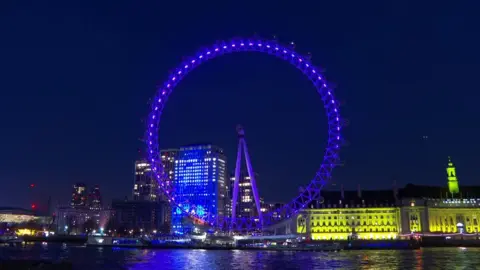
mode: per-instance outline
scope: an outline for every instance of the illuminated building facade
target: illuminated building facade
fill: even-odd
[[[133,192],[133,201],[158,201],[158,184],[156,180],[152,177],[150,164],[147,161],[141,160],[135,162],[135,174]]]
[[[473,236],[478,237],[480,213],[480,186],[465,186],[460,189],[458,181],[455,167],[449,156],[446,170],[447,176],[447,187],[437,187],[408,185],[401,191],[402,197],[401,205],[402,207],[403,233],[420,233],[429,235],[442,234],[451,234],[455,236],[459,234],[463,237]]]
[[[304,210],[297,216],[297,221],[296,232],[300,234],[308,234],[312,240],[346,240],[351,238],[375,240],[382,239],[395,239],[398,235],[400,231],[400,209],[396,206],[394,196],[394,190],[388,191],[328,191],[322,192],[322,200],[315,202],[310,205],[310,209]]]
[[[227,191],[228,178],[226,174],[226,158],[222,149],[212,145],[196,145],[179,148],[178,157],[175,161],[174,178],[173,184],[177,201],[182,203],[183,209],[176,208],[172,209],[172,226],[174,233],[188,233],[194,230],[194,225],[185,221],[185,211],[189,212],[193,212],[205,220],[213,220],[226,215],[229,197]]]
[[[83,183],[75,183],[73,187],[72,196],[70,205],[73,207],[83,207],[87,205],[87,192],[86,185]]]
[[[458,180],[456,174],[456,169],[452,162],[450,156],[448,159],[448,165],[446,169],[447,173],[448,183],[449,192],[452,194],[458,194],[459,192],[459,185]]]
[[[449,158],[447,169],[447,184],[443,186],[424,186],[409,184],[398,190],[395,186],[393,190],[361,191],[359,187],[358,191],[322,191],[321,199],[311,204],[309,209],[302,210],[296,218],[295,223],[291,225],[298,234],[306,234],[314,240],[345,239],[352,238],[378,240],[383,239],[408,238],[414,236],[424,237],[435,236],[443,236],[461,239],[478,239],[480,227],[480,186],[471,186],[459,187],[454,165]]]
[[[480,229],[479,225],[480,213],[480,199],[476,198],[432,198],[418,199],[405,199],[402,209],[402,213],[404,233],[445,234],[456,234],[460,233],[466,236],[474,234],[477,235]]]
[[[477,234],[480,230],[479,224],[480,214],[480,199],[448,199],[444,200],[431,200],[426,203],[431,206],[428,209],[428,216],[427,216],[429,227],[429,231],[433,233],[458,233]]]
[[[26,223],[34,221],[38,218],[34,215],[33,211],[20,208],[4,207],[0,207],[0,224],[4,223],[7,224],[17,224]]]

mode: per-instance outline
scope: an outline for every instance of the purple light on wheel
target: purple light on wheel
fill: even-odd
[[[325,152],[330,154],[324,156],[323,161],[314,177],[303,193],[302,193],[282,208],[273,211],[285,213],[281,216],[289,217],[297,213],[301,208],[305,207],[318,195],[320,190],[323,186],[330,178],[333,167],[337,164],[339,147],[338,142],[341,138],[339,122],[340,118],[337,104],[331,89],[327,91],[321,90],[328,86],[315,67],[310,68],[311,64],[307,58],[297,53],[292,49],[281,44],[274,40],[267,41],[254,38],[252,39],[237,39],[224,42],[220,42],[220,44],[231,44],[221,46],[222,50],[218,47],[218,43],[198,52],[195,57],[183,63],[176,69],[175,73],[170,75],[165,87],[173,90],[178,83],[180,83],[187,73],[186,68],[193,69],[198,66],[196,59],[200,59],[199,64],[207,60],[215,58],[226,53],[237,52],[258,52],[268,54],[279,58],[291,63],[295,67],[302,71],[303,74],[310,79],[320,95],[322,99],[330,103],[324,106],[328,119],[336,119],[328,122],[328,137],[327,144]],[[154,175],[159,183],[169,202],[176,206],[183,202],[177,202],[173,186],[165,183],[169,183],[168,177],[163,173],[163,166],[157,166],[163,163],[159,152],[158,135],[154,138],[153,133],[158,131],[162,112],[165,106],[154,106],[151,113],[152,117],[148,117],[147,130],[148,139],[147,145],[151,166],[156,172]],[[263,227],[253,218],[242,218],[235,221],[236,225],[241,224],[245,228],[249,228],[253,229]],[[161,88],[158,91],[157,98],[159,104],[165,103],[172,91],[166,91]],[[188,214],[199,220],[203,220],[207,224],[212,224],[218,227],[225,226],[215,223],[218,221],[207,220],[189,212]],[[268,219],[273,220],[272,212],[262,215],[264,220]],[[237,44],[243,49],[235,49]],[[285,53],[289,53],[291,57],[285,57]],[[204,54],[209,56],[204,59]],[[323,80],[322,84],[316,83]]]

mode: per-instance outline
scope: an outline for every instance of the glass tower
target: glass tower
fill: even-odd
[[[179,149],[178,156],[175,161],[174,172],[174,179],[173,184],[176,200],[181,206],[172,209],[172,228],[174,233],[190,233],[195,231],[195,222],[186,217],[185,211],[199,216],[202,220],[209,221],[213,221],[225,216],[227,211],[227,204],[229,200],[227,189],[227,185],[229,180],[226,175],[226,158],[222,149],[212,145],[197,145],[183,147]]]

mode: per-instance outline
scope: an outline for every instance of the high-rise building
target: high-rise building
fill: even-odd
[[[87,196],[86,185],[83,183],[77,183],[75,184],[74,184],[72,193],[71,204],[72,207],[79,207],[86,206],[87,202]]]
[[[158,184],[156,180],[153,176],[151,172],[151,165],[146,161],[143,160],[135,162],[135,174],[133,192],[133,201],[158,201]]]
[[[126,230],[138,230],[142,229],[145,233],[157,232],[168,233],[169,225],[163,218],[165,209],[164,205],[167,202],[143,201],[132,201],[124,200],[122,201],[116,200],[112,202],[112,209],[114,212],[113,222],[117,228],[122,228]]]
[[[242,218],[259,217],[257,212],[253,194],[252,189],[250,176],[248,174],[245,170],[242,170],[240,175],[239,182],[238,197],[238,201],[236,207],[236,214],[237,218]],[[233,188],[235,177],[233,174],[230,178],[230,187],[229,192],[233,192],[234,186]],[[255,173],[255,177],[258,181],[258,174]],[[230,198],[232,198],[234,194],[230,194]],[[231,202],[228,206],[231,207]]]
[[[161,150],[161,156],[164,174],[167,176],[169,182],[167,184],[171,185],[173,183],[174,179],[175,166],[175,162],[178,156],[178,149],[168,149],[164,150]],[[172,209],[167,197],[164,193],[163,190],[159,190],[159,200],[166,203],[162,204],[164,208],[163,212],[162,210],[163,219],[166,224],[171,224]]]
[[[133,191],[133,200],[138,201],[161,202],[160,206],[164,208],[160,212],[163,216],[161,221],[167,224],[171,224],[171,208],[167,198],[159,187],[157,180],[151,172],[151,165],[146,161],[141,161],[135,162],[135,179]],[[164,173],[168,177],[168,181],[174,181],[174,167],[176,158],[178,153],[178,149],[161,150],[161,155]]]
[[[101,210],[102,208],[102,199],[99,186],[97,185],[95,185],[92,189],[89,195],[89,202],[88,206],[93,210]]]
[[[193,227],[185,224],[185,211],[193,213],[205,220],[214,220],[227,215],[227,206],[229,199],[227,187],[229,180],[226,174],[226,158],[222,149],[216,146],[210,145],[195,145],[180,148],[175,163],[173,186],[177,202],[182,204],[183,209],[172,209],[172,226],[174,233],[188,233],[192,231]]]
[[[170,182],[169,184],[173,183],[174,179],[175,165],[175,161],[177,160],[178,156],[178,149],[167,149],[165,150],[161,150],[161,156],[163,169],[164,173],[167,177]],[[160,192],[160,199],[163,201],[168,201],[168,198],[162,193],[164,192]]]

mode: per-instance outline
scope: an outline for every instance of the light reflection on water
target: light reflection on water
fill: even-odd
[[[238,251],[174,250],[157,250],[118,248],[73,246],[54,244],[43,244],[39,243],[15,247],[0,247],[0,258],[66,260],[71,261],[76,269],[86,269],[90,270],[103,269],[132,269],[136,270],[151,269],[192,269],[196,270],[237,269],[379,269],[383,270],[388,269],[480,269],[480,248],[431,248],[419,250],[391,251],[344,251],[336,253],[269,251]]]

